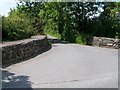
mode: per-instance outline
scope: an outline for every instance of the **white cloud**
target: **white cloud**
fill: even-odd
[[[0,4],[8,1],[6,0],[0,0]]]
[[[0,15],[4,15],[7,16],[9,11],[10,11],[10,8],[12,8],[16,6],[17,1],[15,0],[0,0]]]

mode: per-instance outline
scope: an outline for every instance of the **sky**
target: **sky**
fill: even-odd
[[[19,1],[13,0],[0,0],[0,15],[4,15],[7,16],[8,14],[9,11],[10,13],[10,8],[12,8],[16,7],[17,4],[15,4]]]

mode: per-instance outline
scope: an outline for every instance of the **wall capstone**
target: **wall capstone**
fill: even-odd
[[[0,48],[2,51],[2,63],[3,65],[8,64],[13,62],[17,62],[28,59],[44,52],[50,49],[51,47],[51,45],[49,44],[47,39],[46,36],[42,35],[38,36],[32,36],[31,38],[22,40],[15,41],[9,42],[5,42],[0,44]]]
[[[111,38],[99,37],[93,37],[92,44],[93,46],[104,47],[109,48],[113,48],[117,49],[120,48],[120,40],[118,39]]]

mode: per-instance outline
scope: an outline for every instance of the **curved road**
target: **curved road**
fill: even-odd
[[[3,87],[20,88],[68,88],[118,88],[118,50],[116,49],[110,49],[95,47],[72,44],[68,43],[64,44],[59,43],[55,43],[54,45],[53,43],[52,49],[44,53],[26,61],[16,64],[10,66],[4,69],[3,70]],[[54,38],[48,37],[52,39],[51,40]]]

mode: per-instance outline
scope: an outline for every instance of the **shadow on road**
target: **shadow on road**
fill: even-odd
[[[64,41],[59,39],[48,38],[49,41],[53,44],[69,44],[69,42],[68,41]]]
[[[26,89],[24,90],[28,89],[26,90],[33,90],[31,87],[31,82],[29,80],[29,76],[19,75],[21,76],[16,76],[15,73],[12,73],[6,70],[2,70],[2,90],[17,90],[15,89],[20,90]]]

